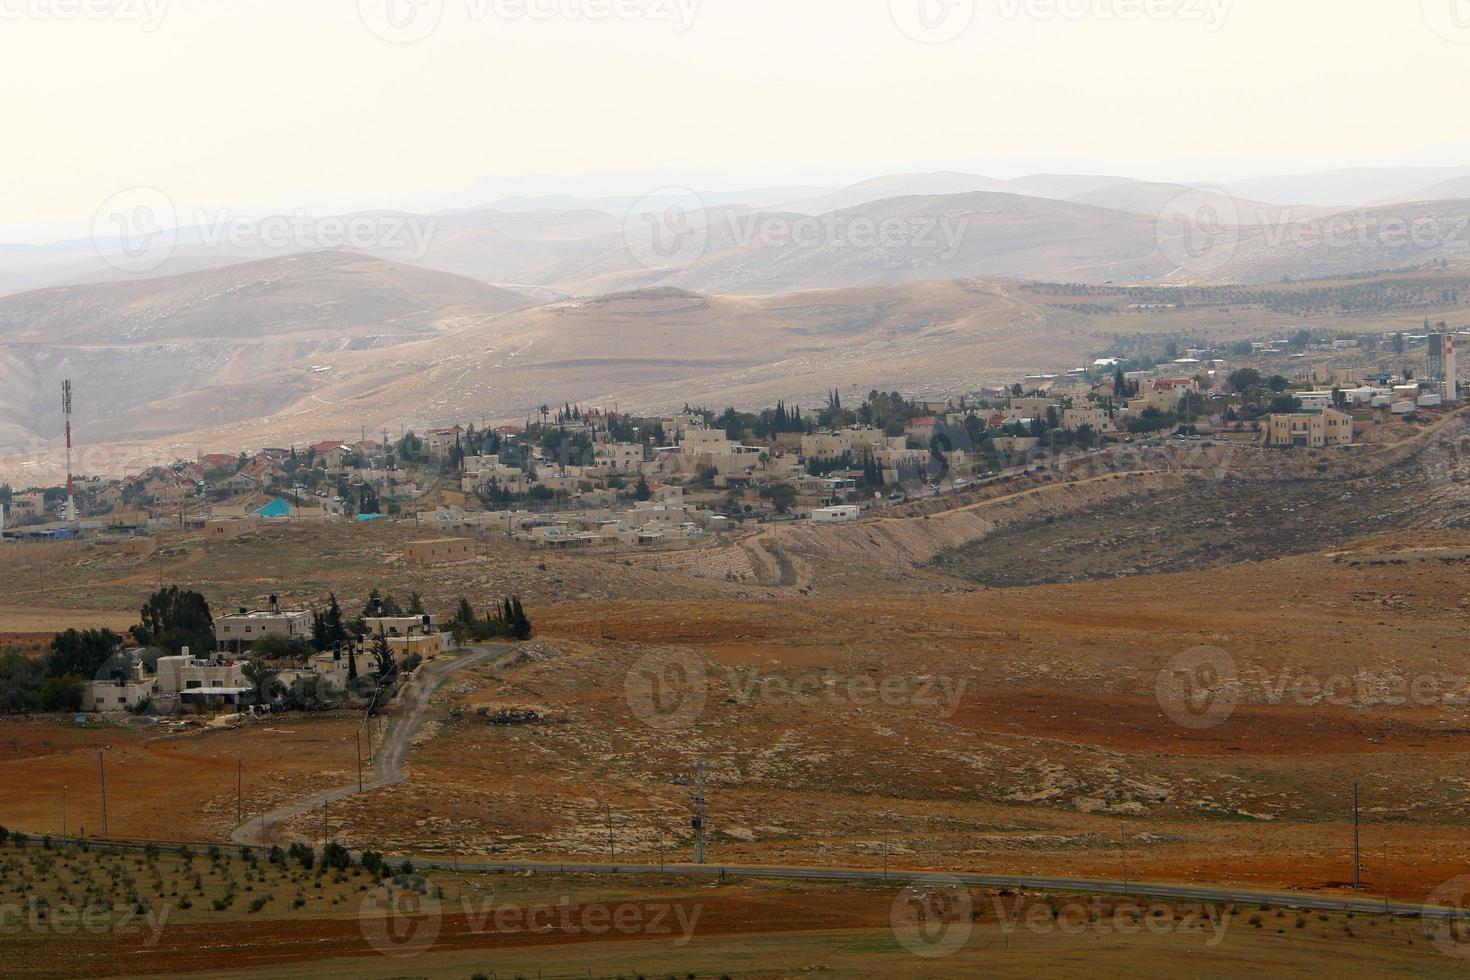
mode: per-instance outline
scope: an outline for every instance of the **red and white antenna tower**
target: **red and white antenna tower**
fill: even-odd
[[[62,387],[65,422],[67,479],[67,491],[65,520],[69,522],[77,521],[77,516],[74,489],[72,450],[72,382],[68,379],[63,381]]]

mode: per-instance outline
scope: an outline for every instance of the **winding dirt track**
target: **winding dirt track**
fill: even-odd
[[[471,653],[452,659],[436,660],[421,668],[400,696],[389,719],[388,729],[372,760],[373,776],[362,785],[362,792],[403,783],[406,778],[404,768],[414,736],[422,727],[433,693],[441,682],[453,672],[474,667],[494,658],[508,655],[505,645],[476,647]],[[322,791],[260,816],[235,829],[231,835],[232,842],[250,845],[267,845],[274,843],[273,832],[277,826],[298,816],[357,794],[360,789],[355,781],[350,784]]]

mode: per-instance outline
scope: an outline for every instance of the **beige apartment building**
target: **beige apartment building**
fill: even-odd
[[[1316,448],[1347,445],[1353,442],[1353,421],[1350,415],[1331,409],[1325,409],[1320,412],[1279,415],[1272,415],[1267,428],[1267,444],[1271,446]]]
[[[219,652],[241,655],[249,651],[256,641],[270,635],[306,642],[310,641],[314,614],[311,609],[289,610],[274,608],[265,610],[241,610],[237,613],[224,616],[216,620],[215,631]]]

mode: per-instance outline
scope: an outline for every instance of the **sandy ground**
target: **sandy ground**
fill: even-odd
[[[215,547],[182,535],[150,560],[82,548],[35,589],[36,608],[96,612],[134,607],[163,574],[228,607],[278,589],[291,600],[338,590],[348,606],[375,583],[403,596],[416,588],[440,612],[464,594],[480,605],[501,592],[522,592],[542,637],[532,656],[506,670],[481,669],[448,682],[409,766],[409,782],[334,806],[330,825],[352,844],[412,852],[595,858],[607,855],[610,806],[614,853],[656,861],[661,839],[670,856],[689,854],[693,766],[706,764],[715,860],[879,866],[886,849],[894,867],[1120,876],[1124,842],[1134,876],[1333,891],[1351,878],[1350,785],[1362,784],[1363,881],[1410,901],[1470,866],[1465,768],[1470,742],[1465,532],[1389,536],[1339,551],[1188,573],[1041,587],[932,594],[808,596],[630,569],[611,576],[607,563],[491,550],[492,560],[422,572],[397,558],[412,529],[373,529],[345,543],[339,529],[285,528]],[[107,745],[110,830],[142,836],[223,836],[233,821],[236,763],[245,760],[248,797],[268,804],[355,774],[350,720],[292,719],[276,727],[175,739],[153,731],[80,730],[51,722],[0,722],[0,823],[40,831],[59,828],[61,787],[71,786],[75,824],[98,824],[96,750]],[[1182,726],[1159,705],[1159,676],[1179,654],[1204,645],[1226,651],[1240,671],[1233,712],[1215,728]],[[695,713],[673,725],[650,724],[632,698],[650,655],[698,666],[705,680],[676,675],[653,695],[681,709],[691,691],[701,696]],[[1298,697],[1313,684],[1357,677],[1436,680],[1435,697],[1420,704],[1392,704],[1377,681],[1334,704]],[[545,724],[493,727],[476,710],[529,706]],[[317,837],[316,817],[287,829]]]

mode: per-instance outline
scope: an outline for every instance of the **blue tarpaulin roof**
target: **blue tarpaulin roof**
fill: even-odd
[[[284,498],[279,497],[256,512],[257,516],[266,517],[285,517],[290,516],[291,510],[291,504]]]
[[[356,520],[361,522],[374,521],[383,519],[383,515],[379,514],[356,514]]]

